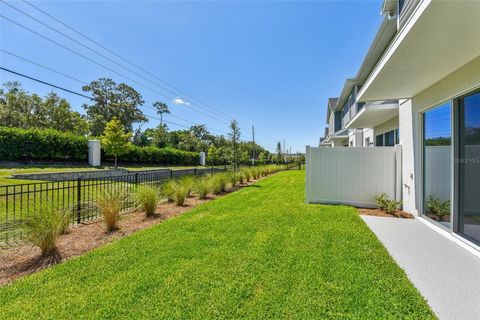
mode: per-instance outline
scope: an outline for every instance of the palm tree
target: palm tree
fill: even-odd
[[[157,109],[157,114],[159,114],[161,119],[161,124],[159,125],[163,125],[163,114],[170,114],[170,111],[168,107],[165,103],[160,102],[156,101],[158,102],[153,103],[153,107]]]

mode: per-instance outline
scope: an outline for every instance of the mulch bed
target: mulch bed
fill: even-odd
[[[197,206],[215,199],[236,190],[231,190],[222,195],[209,195],[209,199],[199,200],[193,196],[188,198],[183,206],[177,206],[173,203],[166,202],[159,205],[156,210],[156,216],[148,219],[142,211],[136,211],[123,213],[119,222],[119,230],[111,233],[107,233],[103,222],[99,220],[83,223],[70,227],[68,233],[60,237],[57,243],[57,248],[60,254],[61,260],[64,261],[83,254],[93,249],[101,246],[107,243],[120,239],[137,231],[144,229],[162,222],[169,218],[177,216]],[[37,272],[52,265],[48,263],[37,263],[39,257],[41,253],[39,248],[24,244],[19,245],[5,249],[0,249],[0,286],[8,283],[23,276]],[[237,190],[247,186],[262,179],[261,178],[240,186]]]
[[[384,212],[379,209],[359,208],[357,208],[358,211],[360,215],[376,216],[383,217],[401,218],[410,219],[414,219],[414,216],[409,213],[399,210],[398,209],[395,215],[388,214]]]

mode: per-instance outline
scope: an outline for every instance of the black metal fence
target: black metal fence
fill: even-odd
[[[44,182],[24,184],[0,186],[0,243],[6,244],[20,240],[22,236],[20,224],[25,218],[38,215],[38,207],[47,203],[56,209],[67,210],[71,213],[71,225],[99,218],[99,211],[92,204],[103,190],[110,188],[114,188],[129,194],[133,192],[139,185],[154,185],[158,186],[167,180],[190,175],[204,175],[209,173],[224,172],[229,168],[211,167],[213,168],[197,168],[177,170],[166,170],[134,173],[111,177],[88,179],[81,179],[65,181]],[[133,209],[133,201],[126,201],[123,210]]]

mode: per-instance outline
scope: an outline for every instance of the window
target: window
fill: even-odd
[[[480,230],[480,199],[478,190],[480,183],[480,91],[476,91],[458,99],[458,141],[458,157],[457,162],[458,190],[456,190],[458,201],[457,219],[458,225],[458,232],[480,245],[480,235],[478,231]]]
[[[395,144],[395,132],[393,129],[392,131],[386,132],[384,135],[384,145],[387,146],[394,146]]]
[[[370,137],[368,137],[365,139],[365,143],[364,146],[366,147],[370,146]]]
[[[395,144],[399,144],[400,143],[399,136],[399,129],[396,129],[395,132]]]
[[[426,111],[423,115],[423,191],[424,195],[423,204],[423,215],[450,229],[450,214],[451,172],[452,157],[451,138],[451,107],[449,102],[442,105]]]
[[[376,146],[383,146],[384,144],[383,134],[379,134],[381,135],[377,135],[376,138]]]

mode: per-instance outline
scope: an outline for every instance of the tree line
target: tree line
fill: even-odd
[[[23,89],[20,83],[16,81],[4,83],[0,91],[0,126],[27,129],[52,129],[84,136],[99,137],[104,136],[108,123],[115,119],[124,132],[129,144],[141,147],[173,148],[186,151],[197,152],[203,151],[207,153],[207,163],[214,165],[233,163],[237,164],[250,162],[255,148],[255,160],[264,163],[281,161],[280,150],[274,155],[259,145],[252,142],[240,141],[241,133],[237,122],[232,119],[227,136],[211,134],[204,124],[194,125],[187,129],[181,130],[170,130],[163,120],[163,115],[171,113],[166,103],[159,101],[154,102],[152,106],[160,117],[160,124],[153,128],[141,129],[142,125],[148,122],[148,118],[140,108],[145,105],[142,95],[135,89],[123,83],[118,83],[108,78],[100,78],[82,87],[82,91],[89,94],[92,98],[90,102],[82,104],[84,115],[73,110],[69,101],[52,92],[43,97],[35,93],[31,93]]]

